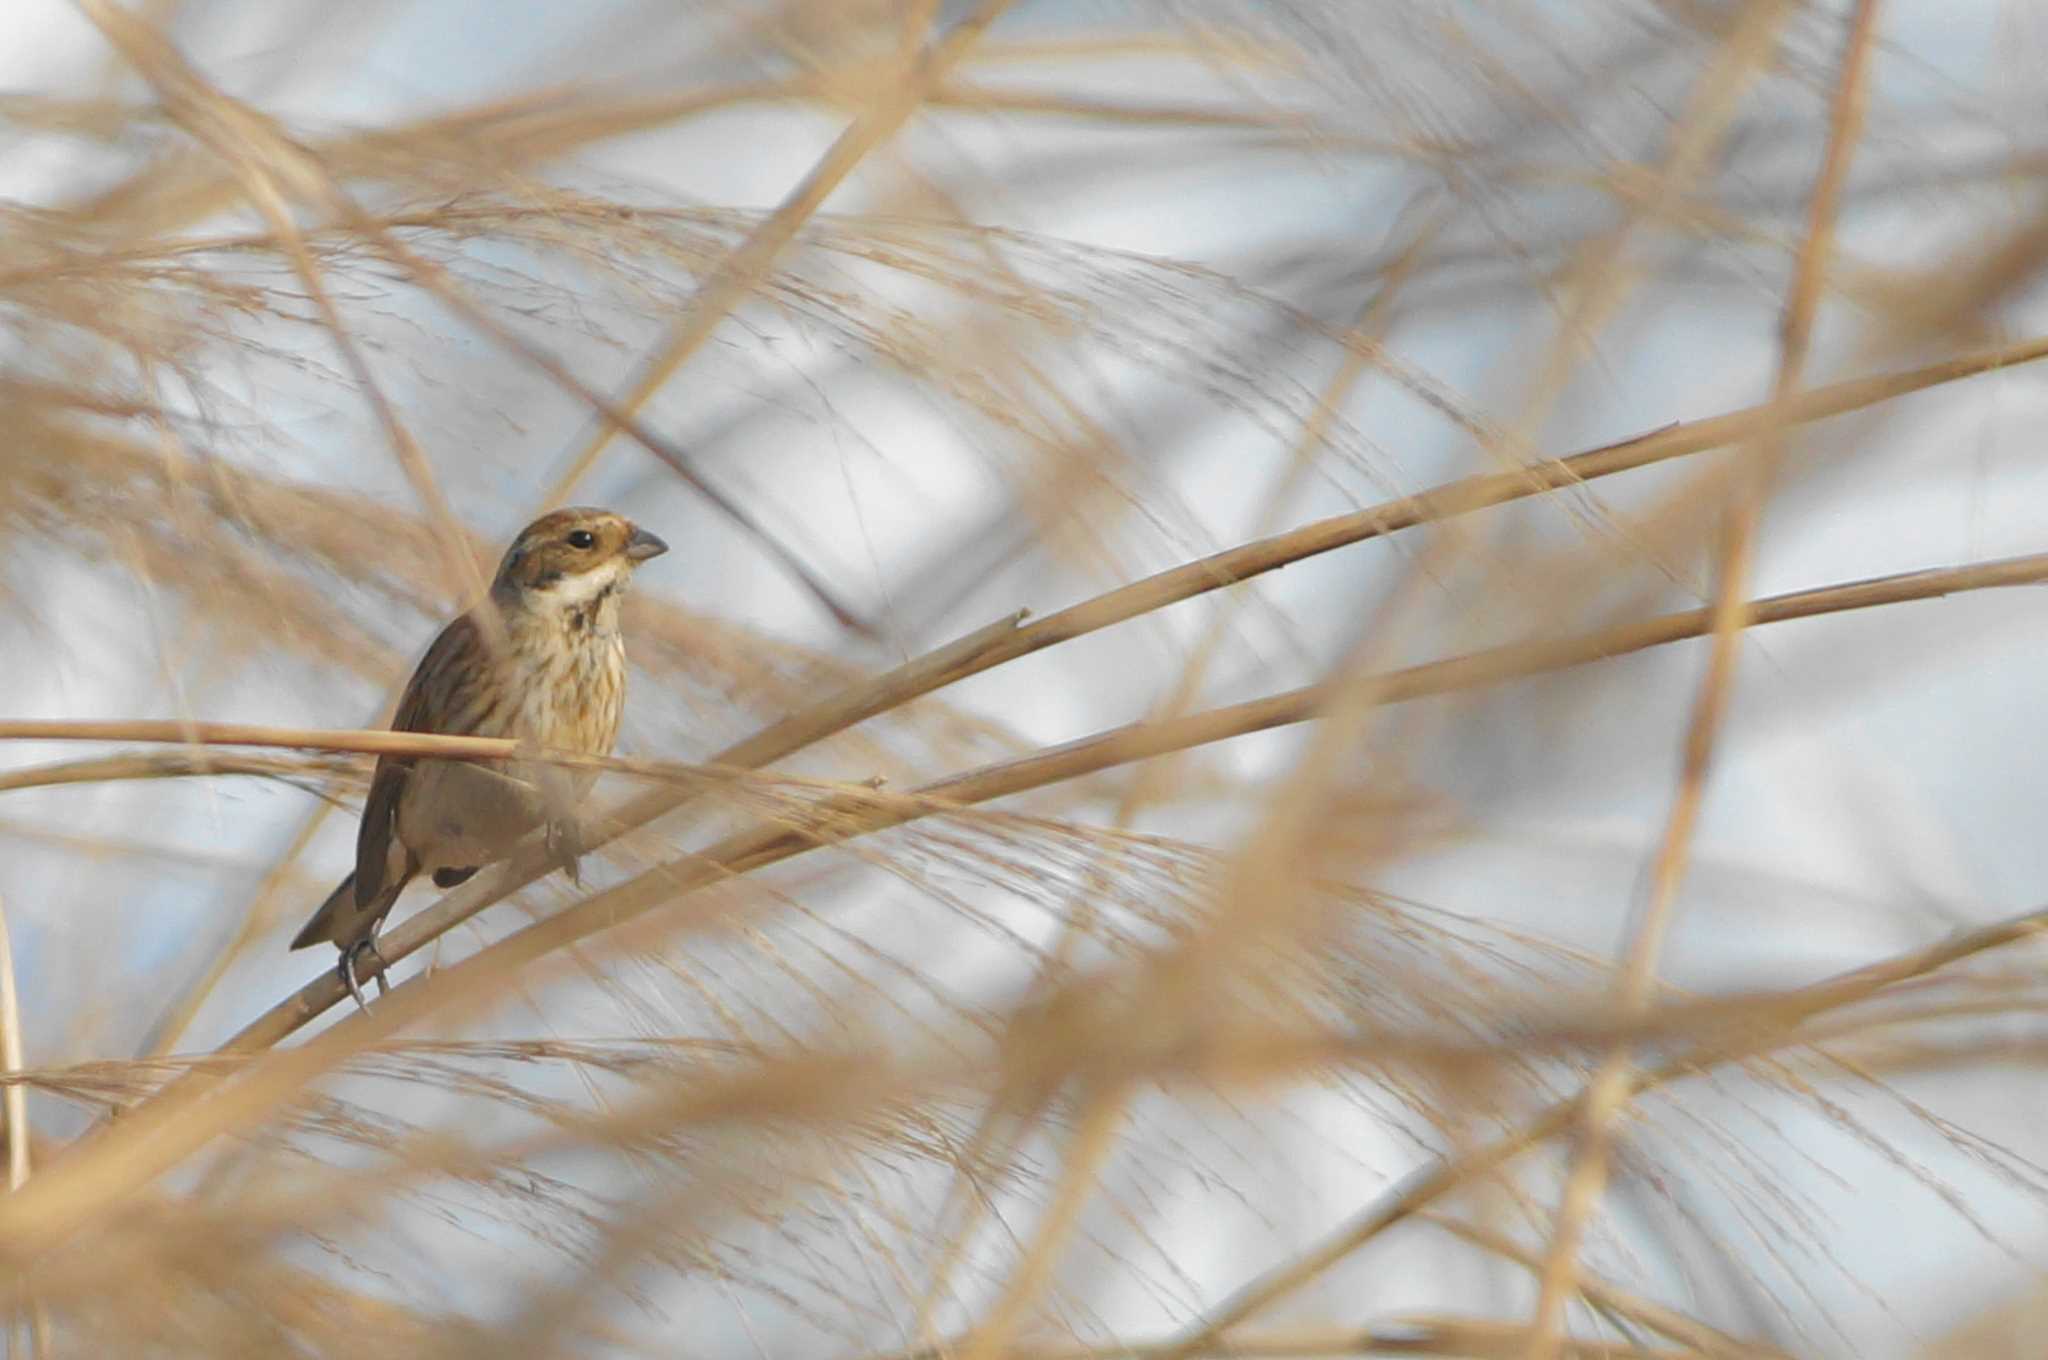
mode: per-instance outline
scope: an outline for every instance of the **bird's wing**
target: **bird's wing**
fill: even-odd
[[[459,719],[467,697],[457,691],[467,687],[451,683],[456,678],[475,674],[483,661],[480,635],[474,620],[466,613],[447,626],[431,645],[409,681],[396,710],[390,730],[429,733],[467,730],[450,719]],[[384,888],[391,842],[396,833],[400,802],[416,758],[385,754],[378,759],[359,828],[354,891],[359,908],[368,906]]]

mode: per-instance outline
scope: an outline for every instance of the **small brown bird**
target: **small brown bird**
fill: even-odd
[[[605,510],[572,507],[530,523],[508,550],[493,580],[488,603],[450,623],[426,652],[397,705],[393,730],[506,738],[580,754],[609,755],[620,727],[626,666],[618,615],[624,590],[636,566],[668,550],[662,539]],[[330,940],[341,950],[340,976],[359,1005],[367,1006],[355,971],[363,954],[378,958],[380,990],[385,986],[375,933],[411,878],[426,872],[438,888],[451,888],[510,852],[520,837],[545,825],[548,846],[575,880],[581,845],[573,812],[595,775],[533,762],[460,762],[385,755],[377,761],[358,834],[355,872],[340,883],[291,943],[294,950]]]

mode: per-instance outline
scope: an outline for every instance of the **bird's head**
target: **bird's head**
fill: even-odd
[[[666,542],[621,516],[601,509],[574,507],[553,512],[530,523],[511,545],[498,570],[495,586],[498,591],[513,591],[529,601],[552,600],[566,607],[579,605],[622,588],[637,565],[667,551]]]

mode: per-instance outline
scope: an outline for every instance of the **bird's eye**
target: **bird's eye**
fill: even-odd
[[[589,549],[595,545],[595,537],[590,531],[578,529],[568,534],[566,541],[573,547],[580,549]]]

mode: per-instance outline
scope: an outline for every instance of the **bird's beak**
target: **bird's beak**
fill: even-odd
[[[643,562],[668,552],[668,546],[664,540],[649,531],[636,527],[627,541],[624,554],[634,563]]]

